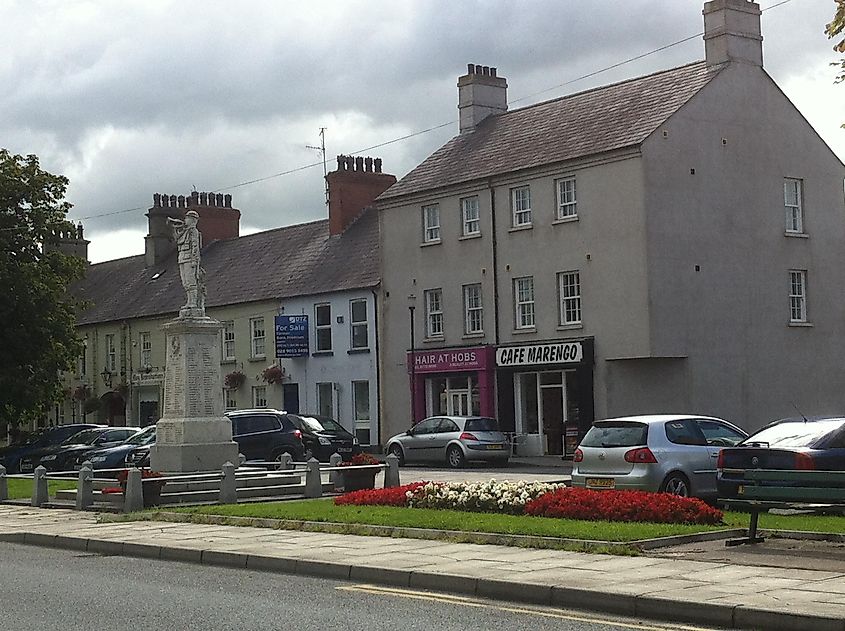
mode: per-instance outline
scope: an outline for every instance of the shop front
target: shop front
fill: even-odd
[[[408,353],[407,357],[414,422],[433,415],[452,415],[459,416],[472,415],[495,416],[495,377],[494,346],[478,346],[441,349]]]
[[[142,427],[157,423],[160,416],[160,399],[164,376],[162,371],[147,373],[136,373],[133,377],[132,395],[134,399],[137,416],[132,423]]]
[[[572,456],[579,441],[590,427],[594,419],[593,388],[593,338],[524,345],[503,346],[496,349],[495,358],[499,420],[504,431],[513,432],[517,455],[526,456],[550,454]]]

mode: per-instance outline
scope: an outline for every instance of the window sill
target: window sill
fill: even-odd
[[[529,230],[533,229],[533,224],[524,224],[526,225],[513,226],[508,229],[508,232],[512,233],[522,231]]]
[[[249,362],[253,362],[266,361],[266,355],[260,355],[258,356],[253,356],[248,359]]]
[[[788,326],[794,328],[810,328],[814,326],[813,323],[809,322],[790,322],[789,321]]]
[[[562,218],[557,219],[552,222],[552,225],[556,225],[570,223],[579,221],[579,215],[572,215],[574,216],[569,216]]]
[[[439,245],[443,242],[439,239],[431,241],[423,242],[420,245],[420,247],[429,247]]]
[[[462,241],[475,239],[479,239],[483,236],[482,235],[479,231],[479,233],[467,234],[468,235],[463,235],[457,240]]]
[[[785,237],[794,238],[798,238],[809,239],[809,234],[802,232],[795,232],[785,231],[784,234]]]
[[[237,360],[235,359],[237,358],[228,358],[226,359],[222,359],[221,361],[221,365],[231,364],[235,364]]]
[[[479,332],[469,333],[463,335],[461,339],[474,339],[483,338],[485,335],[483,331]]]
[[[583,329],[583,323],[571,323],[573,324],[558,325],[557,328],[558,331],[575,330]]]
[[[352,348],[354,349],[348,349],[347,354],[367,354],[371,352],[371,348]]]
[[[316,351],[312,353],[311,354],[312,357],[323,356],[333,356],[333,353],[334,354],[332,350],[327,350],[323,351]]]
[[[443,343],[445,340],[445,336],[437,336],[435,337],[427,337],[422,340],[422,342],[427,344],[430,343]]]
[[[512,332],[513,335],[536,334],[537,332],[536,326],[528,328],[514,329]]]

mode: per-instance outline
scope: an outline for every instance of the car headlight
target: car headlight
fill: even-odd
[[[92,463],[101,463],[106,461],[106,456],[96,456],[90,459]]]
[[[325,446],[331,445],[331,441],[328,438],[320,436],[322,437],[318,437],[319,443],[322,445],[327,445]]]
[[[54,454],[50,454],[52,455],[47,455],[43,457],[39,460],[43,461],[41,462],[52,461],[56,459],[56,455]]]

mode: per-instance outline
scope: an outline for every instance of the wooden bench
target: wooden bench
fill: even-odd
[[[806,509],[829,508],[845,508],[845,472],[835,471],[791,470],[755,470],[744,470],[744,481],[738,489],[738,497],[729,499],[720,498],[726,505],[750,509],[751,515],[747,537],[726,541],[726,546],[759,543],[765,540],[757,534],[759,512],[775,508],[791,508]]]

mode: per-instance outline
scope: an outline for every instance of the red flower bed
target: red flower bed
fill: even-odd
[[[724,513],[709,506],[700,499],[679,497],[665,493],[654,493],[639,491],[598,491],[579,488],[563,488],[556,491],[547,493],[525,505],[525,514],[538,516],[600,521],[598,520],[637,522],[708,524],[720,524]]]
[[[407,501],[406,492],[414,490],[427,483],[423,482],[415,482],[410,484],[396,487],[377,489],[367,489],[348,493],[334,498],[335,505],[371,505],[394,506],[402,507],[407,506]]]

